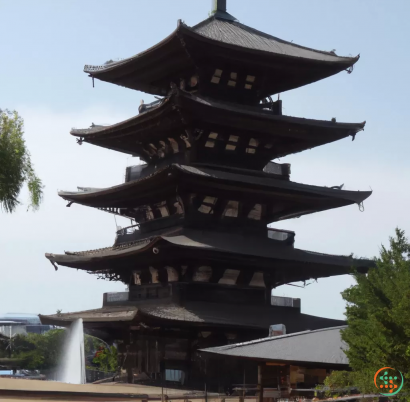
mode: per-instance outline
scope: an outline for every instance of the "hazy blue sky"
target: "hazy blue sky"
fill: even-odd
[[[23,204],[13,216],[0,213],[0,310],[4,312],[53,313],[59,308],[65,312],[101,307],[103,292],[123,290],[124,284],[99,281],[92,275],[61,267],[57,273],[44,256],[45,252],[77,251],[110,246],[115,239],[114,216],[74,204],[70,209],[57,195],[57,189],[75,190],[77,186],[105,187],[123,182],[125,166],[137,163],[125,155],[88,145],[78,146],[69,132],[72,127],[83,128],[92,124],[112,124],[136,115],[141,98],[148,102],[152,96],[97,81],[93,90],[91,80],[82,71],[84,64],[101,64],[108,60],[128,57],[153,45],[172,32],[180,19],[191,26],[208,17],[211,0],[70,0],[0,0],[0,108],[17,109],[25,119],[26,137],[36,169],[46,185],[44,204],[38,213],[26,212],[27,194],[20,196]],[[282,222],[273,226],[296,231],[296,247],[314,251],[372,257],[394,232],[396,225],[410,231],[409,201],[410,143],[408,131],[410,53],[409,48],[410,29],[408,22],[410,4],[408,0],[381,1],[375,0],[228,0],[228,11],[243,23],[268,33],[299,44],[344,55],[362,55],[351,76],[344,72],[334,77],[281,95],[284,102],[284,113],[288,115],[351,122],[367,121],[366,129],[353,142],[348,139],[280,160],[292,164],[292,181],[330,186],[344,183],[347,190],[374,190],[372,197],[366,201],[363,214],[354,206]],[[284,286],[275,290],[275,294],[302,297],[302,312],[336,318],[343,318],[344,304],[339,293],[353,282],[349,276],[321,280],[305,289]]]

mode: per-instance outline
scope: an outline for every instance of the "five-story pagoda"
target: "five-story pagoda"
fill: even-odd
[[[267,228],[270,223],[303,215],[363,202],[372,192],[346,191],[339,188],[311,186],[290,181],[290,165],[270,162],[276,158],[354,136],[364,128],[364,123],[341,123],[283,116],[281,100],[273,101],[272,95],[317,81],[345,70],[350,72],[359,58],[340,57],[333,53],[314,50],[284,41],[241,24],[226,11],[226,0],[215,0],[213,15],[192,28],[179,21],[176,30],[159,44],[131,58],[98,66],[85,66],[90,77],[163,97],[154,103],[141,105],[139,115],[113,126],[96,126],[71,132],[80,144],[85,142],[140,157],[146,164],[127,168],[125,183],[107,189],[79,188],[79,192],[59,192],[60,196],[70,204],[77,203],[131,219],[134,223],[131,227],[120,230],[112,247],[97,250],[45,255],[53,264],[80,269],[107,279],[121,281],[128,285],[129,292],[105,295],[102,309],[42,317],[43,323],[66,325],[80,316],[89,330],[99,331],[111,339],[121,341],[120,366],[127,368],[130,382],[135,374],[144,373],[152,379],[173,379],[190,386],[202,384],[203,366],[196,353],[197,349],[266,336],[269,325],[284,324],[288,332],[337,326],[344,322],[300,314],[300,301],[293,299],[271,302],[271,289],[287,283],[347,274],[353,266],[364,273],[372,263],[367,260],[315,253],[294,248],[295,233]],[[243,373],[231,367],[226,383],[241,382]],[[215,379],[207,378],[214,387],[228,385],[218,380],[215,367]]]

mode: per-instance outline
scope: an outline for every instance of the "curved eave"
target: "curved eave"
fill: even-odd
[[[173,323],[179,325],[194,326],[218,326],[238,328],[261,329],[265,329],[270,326],[272,321],[284,323],[288,332],[293,332],[306,329],[321,328],[343,325],[345,321],[324,318],[301,314],[299,310],[286,307],[262,305],[241,305],[241,314],[232,314],[232,304],[224,303],[201,302],[185,301],[183,307],[177,304],[161,304],[153,306],[141,307],[139,312],[141,320],[154,324],[158,322]]]
[[[185,68],[191,64],[189,58],[180,42],[179,34],[182,22],[178,21],[177,29],[159,43],[144,51],[133,56],[120,61],[104,65],[85,65],[84,72],[89,74],[92,77],[104,81],[155,95],[166,95],[169,88],[163,88],[150,84],[162,78],[164,66],[166,71],[179,71]],[[157,73],[158,70],[162,72]]]
[[[67,252],[61,255],[57,255],[49,253],[45,254],[46,258],[50,260],[53,263],[57,263],[61,265],[75,267],[69,264],[76,262],[83,264],[95,264],[102,260],[118,259],[125,258],[139,254],[151,249],[161,238],[157,237],[133,243],[120,245],[120,246],[84,252]]]
[[[92,75],[97,78],[104,73],[117,70],[124,66],[128,65],[132,63],[138,59],[148,56],[156,51],[161,51],[164,46],[166,45],[176,37],[179,30],[180,31],[181,23],[179,19],[177,27],[171,34],[158,43],[147,49],[146,50],[128,58],[118,61],[107,64],[101,65],[84,65],[84,72]]]
[[[275,115],[270,112],[224,102],[220,102],[178,91],[156,108],[116,124],[108,126],[97,126],[87,129],[73,129],[70,134],[79,138],[85,142],[126,153],[145,155],[144,151],[137,146],[137,142],[142,142],[149,138],[153,141],[161,139],[164,131],[183,129],[184,123],[179,113],[187,113],[189,117],[204,123],[223,125],[235,129],[251,130],[266,136],[277,137],[286,141],[293,139],[302,141],[284,148],[272,149],[270,155],[271,159],[318,146],[352,136],[363,130],[366,122],[358,123],[343,123],[294,117],[290,116]],[[173,108],[178,107],[180,112]],[[170,117],[165,119],[164,115]]]
[[[129,119],[112,125],[91,127],[86,129],[72,129],[70,132],[71,135],[81,138],[83,142],[88,142],[92,144],[103,146],[97,141],[110,137],[109,139],[114,140],[120,139],[121,137],[130,135],[128,130],[135,130],[136,136],[138,136],[139,131],[146,131],[144,124],[149,123],[154,126],[158,127],[157,121],[162,118],[164,114],[166,114],[172,110],[172,105],[169,98],[165,98],[159,106],[149,111],[137,115]],[[129,152],[126,148],[120,152]]]
[[[314,82],[338,73],[351,67],[359,60],[359,55],[353,58],[336,56],[328,52],[323,52],[290,43],[294,47],[306,50],[315,54],[324,54],[332,60],[323,60],[278,53],[241,46],[216,40],[198,33],[194,29],[187,26],[179,21],[177,29],[162,41],[148,49],[130,58],[104,65],[95,66],[86,64],[84,71],[93,77],[101,80],[156,95],[165,95],[169,88],[162,83],[159,87],[152,83],[159,82],[168,76],[177,75],[190,68],[195,68],[195,57],[185,43],[183,37],[192,42],[191,47],[195,49],[196,45],[207,44],[213,49],[228,50],[241,53],[245,61],[250,56],[259,57],[266,60],[268,64],[276,62],[305,63],[305,68],[323,67],[324,70],[312,78],[296,84],[292,84],[279,88],[277,92],[281,92]],[[289,44],[289,42],[279,40],[283,43]]]
[[[119,306],[114,310],[114,314],[129,313],[133,308],[136,313],[132,321],[123,321],[124,325],[142,322],[146,324],[156,326],[160,323],[172,323],[178,326],[206,326],[230,328],[266,329],[272,323],[272,316],[275,321],[284,323],[289,332],[294,332],[345,325],[344,321],[325,318],[302,314],[296,309],[291,309],[287,307],[260,305],[242,305],[240,315],[232,315],[232,304],[224,303],[200,302],[186,301],[183,306],[170,301],[156,300],[154,305],[149,302],[135,302],[135,306]],[[43,324],[62,326],[69,326],[74,319],[83,318],[84,327],[90,330],[107,327],[114,325],[118,326],[122,322],[114,321],[101,321],[100,315],[113,311],[113,307],[104,307],[100,309],[53,315],[39,315]]]
[[[286,245],[278,245],[275,241],[265,238],[256,238],[218,232],[211,232],[188,229],[181,229],[177,233],[152,237],[145,247],[131,244],[124,245],[127,251],[123,252],[116,247],[77,253],[55,254],[46,254],[46,258],[55,264],[83,270],[98,272],[102,269],[118,269],[130,265],[135,266],[136,260],[145,254],[148,258],[152,258],[154,245],[159,251],[156,257],[163,258],[171,264],[171,258],[179,258],[185,254],[196,255],[201,251],[201,258],[215,260],[238,262],[239,258],[246,266],[248,258],[254,261],[253,269],[275,269],[286,270],[288,265],[280,267],[279,263],[287,264],[291,263],[293,275],[291,282],[313,278],[325,277],[350,273],[352,268],[356,268],[360,272],[365,272],[376,264],[372,261],[364,259],[355,259],[351,257],[324,254],[297,249]],[[253,258],[257,257],[262,265],[258,266]],[[166,252],[161,253],[162,247],[167,247]]]
[[[353,57],[348,57],[336,56],[329,52],[320,51],[312,48],[302,46],[276,38],[275,39],[294,47],[329,56],[334,57],[334,60],[319,60],[275,53],[227,43],[210,38],[194,31],[194,27],[190,27],[183,23],[179,19],[177,27],[171,34],[161,41],[146,50],[128,58],[118,61],[103,65],[84,65],[84,72],[90,74],[98,79],[106,73],[122,69],[122,68],[151,55],[155,52],[160,52],[164,50],[164,47],[177,37],[178,33],[187,34],[200,41],[205,41],[211,43],[215,46],[219,46],[237,49],[242,51],[260,54],[273,55],[279,57],[308,60],[314,62],[336,64],[342,64],[346,68],[352,66],[360,59],[360,55]]]
[[[340,200],[341,206],[356,203],[361,203],[371,195],[372,191],[348,191],[316,186],[301,184],[293,182],[264,177],[248,176],[236,173],[219,171],[212,169],[173,164],[150,175],[144,178],[105,189],[81,192],[58,192],[59,196],[68,201],[92,207],[126,207],[120,203],[135,201],[136,206],[139,198],[149,196],[148,189],[160,194],[166,186],[173,187],[173,179],[175,184],[183,179],[196,179],[192,182],[193,186],[202,184],[218,182],[228,190],[231,186],[240,184],[244,192],[250,192],[256,189],[270,191],[273,195],[289,193],[299,195],[314,196],[325,199]],[[177,178],[178,174],[182,177]],[[172,178],[168,175],[172,174]]]
[[[176,100],[182,111],[187,110],[191,112],[195,110],[194,107],[201,107],[205,109],[211,109],[229,114],[235,117],[244,116],[251,118],[256,122],[263,120],[269,122],[290,124],[288,125],[298,127],[305,126],[315,129],[344,130],[350,130],[355,133],[364,129],[366,121],[359,123],[340,123],[331,121],[310,119],[283,115],[276,115],[268,111],[258,110],[254,107],[245,106],[231,103],[218,101],[186,93],[181,93],[176,96]],[[286,135],[278,134],[280,136],[288,136],[294,138],[301,138],[308,139],[308,138],[291,133]],[[209,112],[205,110],[201,114],[208,116]],[[327,136],[323,135],[320,139],[324,140]],[[209,117],[204,117],[204,120],[209,119]],[[351,135],[347,133],[345,136]],[[275,134],[273,131],[271,134]]]
[[[240,105],[208,100],[199,96],[191,95],[187,93],[183,94],[179,93],[168,99],[164,100],[163,104],[154,109],[135,116],[122,122],[107,126],[97,126],[96,128],[80,129],[71,129],[70,134],[77,137],[83,137],[86,142],[89,139],[98,139],[113,135],[120,135],[123,130],[138,126],[139,124],[158,117],[170,104],[174,98],[181,99],[180,105],[183,111],[186,102],[198,104],[205,107],[210,107],[219,110],[228,112],[241,114],[258,119],[264,119],[275,122],[286,123],[293,125],[325,128],[330,129],[343,129],[350,130],[356,133],[364,129],[366,121],[358,123],[336,122],[304,118],[282,115],[275,115],[268,111],[258,110],[252,107],[245,107]],[[205,114],[204,121],[208,120]]]
[[[85,325],[106,325],[112,323],[120,324],[121,322],[128,323],[132,321],[136,318],[138,311],[137,307],[129,306],[130,307],[122,306],[118,307],[114,306],[112,307],[104,307],[100,309],[89,310],[70,313],[64,313],[57,315],[39,315],[40,320],[43,325],[54,325],[64,327],[70,326],[72,322],[80,318],[82,319]]]

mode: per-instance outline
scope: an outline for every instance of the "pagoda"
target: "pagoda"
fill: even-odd
[[[271,298],[272,289],[282,284],[347,274],[354,268],[363,273],[373,265],[372,261],[300,250],[294,247],[295,233],[268,227],[273,222],[354,204],[361,205],[372,193],[368,191],[346,191],[338,187],[321,187],[291,182],[290,165],[271,162],[277,158],[354,136],[364,129],[365,123],[343,123],[292,117],[282,115],[282,100],[272,100],[273,95],[312,83],[343,71],[351,72],[359,57],[339,57],[333,52],[318,51],[279,39],[242,24],[226,11],[226,0],[215,0],[212,15],[194,27],[189,27],[180,21],[172,34],[153,47],[128,59],[84,68],[89,77],[158,96],[154,103],[139,105],[139,115],[113,125],[71,130],[79,144],[87,143],[139,157],[143,164],[126,168],[125,183],[109,188],[80,188],[75,192],[60,192],[59,196],[71,204],[79,204],[131,219],[132,225],[118,231],[113,246],[96,250],[45,255],[57,269],[58,265],[83,270],[112,281],[121,281],[128,286],[129,292],[105,294],[102,309],[40,317],[45,324],[67,325],[77,318],[82,318],[87,329],[119,343],[120,353],[119,365],[127,370],[129,382],[142,373],[153,381],[177,381],[188,387],[202,387],[205,368],[196,351],[202,348],[240,342],[266,336],[271,325],[282,324],[288,333],[344,325],[343,321],[312,316],[300,313],[300,299]],[[243,381],[243,372],[230,366],[228,376],[216,376],[217,368],[208,372],[209,387],[216,390]]]

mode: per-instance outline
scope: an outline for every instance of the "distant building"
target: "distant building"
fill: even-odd
[[[7,337],[12,337],[16,335],[22,334],[33,333],[42,334],[48,331],[54,327],[50,325],[42,325],[40,320],[38,316],[33,314],[17,313],[8,313],[0,316],[0,335]]]

